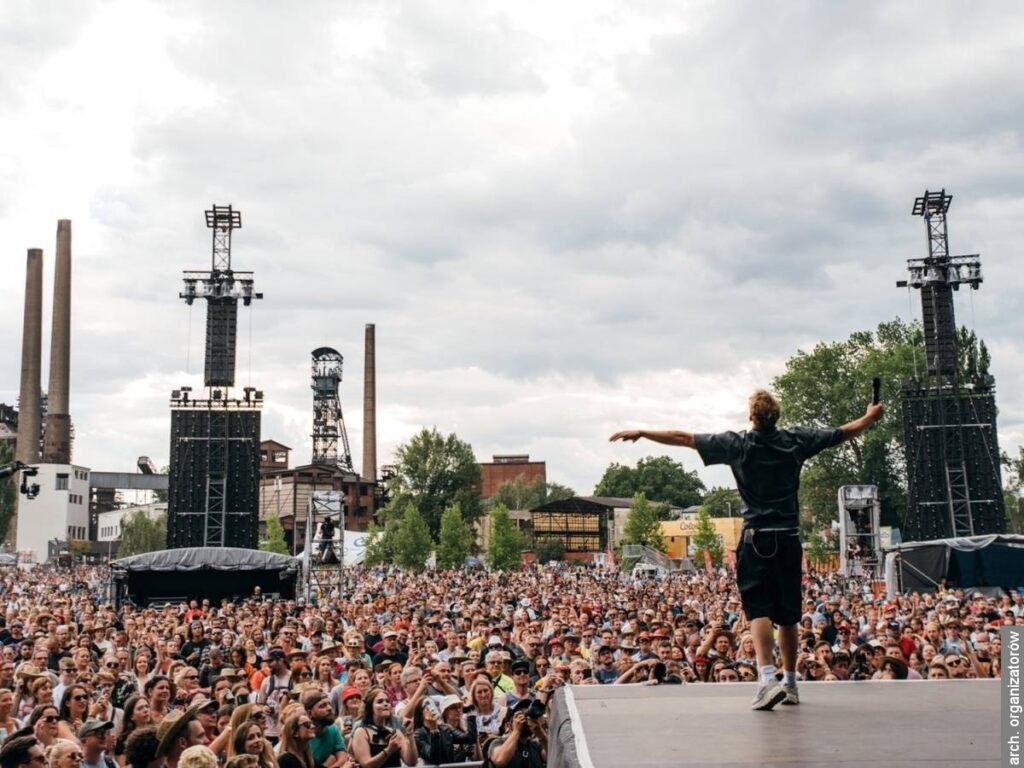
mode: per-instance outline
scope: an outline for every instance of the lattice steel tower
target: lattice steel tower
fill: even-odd
[[[333,348],[322,347],[312,351],[311,386],[313,393],[313,446],[311,463],[338,466],[354,472],[352,459],[339,396],[339,388],[343,372],[343,356]]]
[[[246,306],[263,295],[253,291],[253,273],[233,271],[231,264],[232,232],[241,227],[241,214],[230,206],[215,206],[205,212],[207,225],[212,231],[212,270],[184,272],[185,290],[178,295],[190,306],[198,297],[207,301],[204,377],[206,396],[193,400],[190,386],[171,392],[172,420],[168,512],[168,548],[207,546],[229,546],[255,548],[258,543],[258,510],[260,414],[264,394],[252,387],[245,387],[241,397],[233,397],[230,389],[235,383],[235,368],[238,300]]]
[[[927,380],[905,382],[902,401],[908,482],[908,514],[903,533],[907,541],[1002,532],[1006,531],[995,420],[994,379],[986,374],[965,382],[960,369],[953,295],[963,284],[975,291],[983,280],[979,255],[949,256],[947,214],[952,197],[943,190],[916,197],[912,213],[925,220],[929,257],[908,260],[909,279],[896,284],[921,290]]]

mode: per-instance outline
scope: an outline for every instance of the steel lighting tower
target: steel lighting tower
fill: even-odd
[[[902,538],[909,541],[1005,532],[1005,520],[995,420],[994,381],[986,372],[966,382],[960,372],[953,294],[962,284],[975,291],[983,280],[979,255],[949,256],[947,216],[952,197],[943,190],[916,197],[912,213],[925,220],[929,257],[908,260],[909,278],[896,286],[920,289],[926,357],[926,379],[904,382],[902,402],[908,482],[908,512]]]
[[[312,351],[311,386],[313,393],[313,446],[311,463],[338,466],[354,472],[348,439],[339,396],[339,388],[343,371],[343,356],[333,348],[322,347]]]
[[[207,316],[204,375],[205,397],[193,400],[189,386],[171,392],[172,420],[168,512],[168,548],[207,546],[229,546],[255,548],[258,543],[258,508],[260,413],[264,394],[252,387],[244,387],[241,397],[232,397],[235,375],[237,304],[240,298],[247,307],[263,294],[254,292],[252,272],[233,272],[231,265],[232,231],[241,228],[241,214],[230,206],[215,206],[205,212],[207,225],[212,231],[212,270],[184,272],[185,290],[179,295],[189,306],[198,298],[207,300]]]

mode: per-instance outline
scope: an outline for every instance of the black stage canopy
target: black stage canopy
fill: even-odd
[[[987,593],[992,591],[1015,589],[1024,584],[1024,536],[1009,534],[940,539],[929,541],[905,543],[889,551],[886,557],[886,584],[889,595],[910,591],[934,592],[944,578],[950,588],[975,589]]]
[[[258,585],[264,595],[275,594],[287,599],[294,598],[300,569],[298,558],[252,549],[200,547],[157,551],[116,560],[110,565],[115,603],[128,599],[137,604],[205,598],[215,601],[225,598],[242,598],[252,595]]]

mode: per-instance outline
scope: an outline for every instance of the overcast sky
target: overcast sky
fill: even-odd
[[[238,381],[266,391],[263,435],[294,447],[293,462],[310,458],[310,351],[332,345],[346,356],[343,404],[356,463],[360,467],[363,328],[377,324],[379,464],[423,425],[459,434],[483,461],[495,453],[522,452],[547,462],[549,478],[589,494],[608,463],[667,452],[652,444],[610,445],[606,436],[622,427],[741,428],[748,390],[769,383],[797,350],[920,313],[919,298],[895,287],[908,258],[926,256],[924,223],[909,214],[915,195],[943,187],[955,195],[949,218],[952,253],[981,253],[986,280],[977,295],[957,294],[958,321],[974,327],[992,351],[1003,450],[1024,443],[1024,317],[1019,232],[1024,216],[1023,88],[1024,10],[1019,3],[505,2],[45,2],[14,0],[0,7],[0,232],[5,270],[0,297],[0,401],[14,403],[18,393],[25,250],[45,249],[44,382],[46,378],[56,219],[73,219],[74,277],[71,411],[76,428],[75,461],[98,470],[131,470],[140,454],[168,462],[170,389],[201,384],[205,307],[179,301],[182,269],[209,269],[210,237],[202,212],[212,204],[231,204],[242,211],[243,227],[234,237],[233,265],[253,272],[266,299],[239,313]],[[681,449],[675,455],[712,485],[732,481]]]

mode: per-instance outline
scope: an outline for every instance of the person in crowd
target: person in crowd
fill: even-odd
[[[522,701],[510,709],[504,720],[502,734],[488,742],[484,747],[487,762],[497,768],[540,768],[546,764],[547,735],[540,717],[531,717],[531,702]]]
[[[122,767],[126,765],[128,761],[126,754],[127,742],[135,730],[152,725],[149,702],[144,696],[137,694],[128,699],[125,704],[122,728],[118,731],[113,743],[112,752],[113,756]]]
[[[392,706],[385,690],[379,687],[369,690],[365,698],[364,709],[360,725],[353,730],[351,754],[361,768],[381,768],[400,765],[413,766],[418,762],[418,754],[412,726],[411,718],[397,727],[392,715]]]
[[[217,757],[209,747],[202,745],[193,745],[183,751],[179,760],[179,768],[218,768],[218,761]]]
[[[348,687],[341,693],[341,707],[336,722],[347,745],[351,743],[351,736],[354,726],[361,720],[363,708],[363,700],[359,690],[353,687]]]
[[[181,755],[188,747],[206,744],[206,734],[193,709],[188,709],[182,712],[173,712],[163,718],[157,728],[156,733],[159,743],[157,751],[158,756],[163,757],[166,768],[177,768]]]
[[[0,768],[43,768],[46,764],[44,746],[33,736],[17,736],[6,740],[0,749]]]
[[[315,730],[314,724],[308,715],[300,710],[288,717],[284,723],[281,732],[280,748],[277,758],[279,768],[315,768],[318,764],[314,759],[310,746]]]
[[[256,757],[258,768],[276,768],[276,761],[272,745],[265,737],[265,731],[263,723],[252,720],[247,720],[234,729],[232,735],[229,756],[245,754]]]
[[[60,704],[60,721],[58,725],[58,738],[75,741],[78,730],[89,717],[90,692],[85,686],[76,684],[67,688],[64,693],[63,699]]]
[[[311,687],[301,693],[301,703],[298,709],[290,714],[287,719],[291,719],[294,715],[301,714],[307,715],[313,730],[308,734],[310,751],[316,765],[331,768],[343,762],[346,755],[346,744],[340,728],[334,723],[333,709],[329,696],[317,687]]]
[[[173,684],[168,677],[161,675],[155,675],[145,684],[144,691],[150,705],[150,716],[152,723],[158,725],[168,715],[176,692]]]
[[[27,723],[33,730],[33,735],[44,748],[51,746],[58,738],[59,711],[54,705],[40,705],[32,711],[27,719]]]
[[[268,652],[267,659],[269,666],[269,673],[261,684],[257,700],[261,704],[265,705],[270,715],[267,722],[266,736],[273,743],[278,739],[276,715],[283,705],[289,692],[293,689],[292,669],[288,661],[288,654],[280,646],[271,648]]]
[[[337,681],[333,674],[333,663],[330,657],[325,655],[319,657],[315,660],[313,668],[314,672],[311,683],[326,694],[329,695],[334,688]]]
[[[513,689],[504,694],[504,706],[511,707],[521,700],[535,698],[536,694],[530,683],[530,663],[523,657],[512,662],[509,669],[513,685]],[[590,671],[589,664],[586,669]],[[579,662],[585,664],[587,662]]]
[[[125,765],[129,768],[160,768],[163,759],[158,755],[159,743],[156,726],[151,725],[134,729],[125,744]]]
[[[479,745],[486,738],[499,735],[507,709],[496,704],[495,690],[488,676],[483,674],[475,678],[470,686],[469,708],[466,714],[468,732]]]
[[[15,704],[13,691],[7,688],[0,688],[0,743],[22,727],[22,722],[13,716]]]
[[[83,755],[82,768],[116,768],[116,762],[106,754],[110,739],[111,732],[114,726],[112,722],[91,719],[84,722],[78,730],[77,739],[81,745]]]
[[[63,739],[59,739],[45,751],[47,762],[47,768],[80,768],[84,757],[81,747],[77,742]]]

